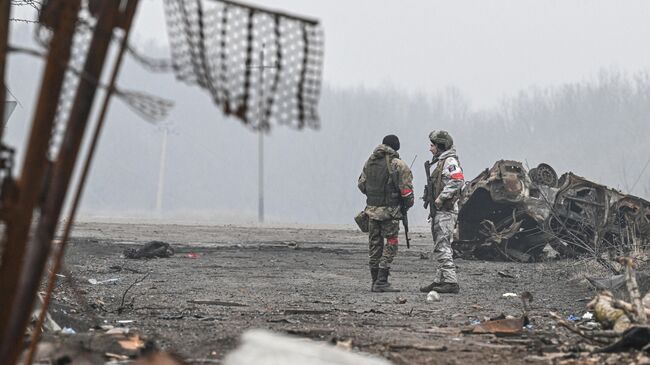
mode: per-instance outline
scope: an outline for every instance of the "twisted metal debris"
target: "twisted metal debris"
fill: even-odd
[[[650,202],[635,196],[624,194],[571,173],[565,173],[559,178],[550,165],[542,164],[528,171],[520,161],[501,160],[468,183],[459,202],[459,237],[455,247],[461,251],[470,251],[480,257],[503,256],[519,261],[535,260],[543,256],[543,249],[548,244],[561,255],[569,257],[589,254],[610,270],[618,271],[603,258],[604,253],[611,258],[623,255],[636,255],[650,246]]]

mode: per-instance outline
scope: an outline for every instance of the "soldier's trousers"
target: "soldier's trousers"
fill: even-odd
[[[383,221],[371,219],[369,221],[369,264],[370,268],[390,268],[390,265],[397,253],[398,249],[399,220],[387,220]]]
[[[433,282],[457,283],[457,279],[453,257],[453,252],[451,246],[453,238],[453,233],[457,218],[457,214],[452,212],[444,211],[437,211],[434,219],[432,223],[432,233],[434,245],[433,252],[433,258],[437,263],[437,268]]]

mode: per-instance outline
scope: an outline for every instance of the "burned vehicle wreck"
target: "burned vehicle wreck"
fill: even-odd
[[[584,254],[592,254],[599,258],[606,254],[613,256],[627,254],[646,246],[650,239],[650,202],[640,198],[622,193],[568,172],[559,177],[550,165],[542,164],[528,171],[520,161],[500,160],[466,184],[459,201],[458,231],[453,247],[458,254],[483,259],[509,259],[524,262],[536,261],[544,257],[547,244],[564,257],[573,257]]]

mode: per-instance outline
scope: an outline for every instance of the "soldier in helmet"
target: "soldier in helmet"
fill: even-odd
[[[432,190],[432,199],[436,208],[435,216],[431,218],[432,233],[434,244],[433,257],[437,262],[438,266],[432,283],[419,289],[422,293],[434,290],[440,293],[459,293],[459,287],[453,260],[451,244],[458,213],[457,201],[464,183],[464,176],[453,142],[452,138],[448,132],[441,130],[430,132],[429,137],[431,143],[430,151],[437,160],[436,168],[431,172]]]
[[[400,145],[398,137],[394,135],[387,135],[368,159],[358,180],[358,187],[362,193],[366,195],[367,206],[364,211],[369,217],[368,229],[369,233],[369,264],[372,281],[371,292],[394,292],[399,290],[392,288],[388,280],[390,266],[398,250],[398,244],[399,222],[401,218],[400,204],[404,204],[409,208],[413,205],[414,201],[412,180],[413,176],[407,164],[399,158],[398,152]]]

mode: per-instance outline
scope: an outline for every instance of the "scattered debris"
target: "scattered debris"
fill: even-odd
[[[407,303],[407,299],[406,298],[398,297],[395,299],[395,303],[398,304],[403,304]]]
[[[626,279],[624,274],[617,275],[613,275],[609,277],[586,277],[586,280],[596,289],[601,291],[605,290],[612,293],[615,297],[622,298],[629,298],[629,294],[626,285]],[[638,284],[639,292],[646,293],[650,292],[650,273],[646,272],[636,272],[636,280]],[[591,301],[590,297],[587,301]]]
[[[149,275],[149,273],[148,273],[143,276],[139,278],[138,278],[131,284],[127,287],[127,289],[123,292],[120,304],[116,311],[119,313],[122,313],[126,307],[125,306],[125,302],[127,293],[135,286],[144,281]],[[132,308],[134,298],[132,298],[131,303],[129,304]]]
[[[519,318],[507,318],[488,321],[473,326],[467,333],[478,334],[484,334],[488,333],[498,335],[517,335],[522,333],[524,327],[530,322],[526,316]]]
[[[500,277],[516,279],[516,276],[507,273],[503,271],[498,271],[497,273]]]
[[[112,328],[106,331],[105,333],[111,335],[127,335],[130,331],[131,330],[127,327],[115,327],[117,328]]]
[[[165,242],[159,241],[152,241],[145,244],[141,247],[136,249],[132,248],[128,248],[124,250],[123,254],[125,258],[132,259],[145,259],[162,258],[166,258],[170,257],[174,254],[174,250],[171,245]]]
[[[533,294],[528,291],[524,291],[519,294],[520,299],[521,297],[522,306],[522,310],[523,316],[527,316],[527,314],[530,309],[530,303],[533,302]]]
[[[102,284],[115,283],[121,279],[118,278],[114,278],[103,280],[99,280],[92,278],[91,278],[87,280],[90,284],[95,285]]]
[[[519,296],[515,293],[510,292],[502,294],[503,299],[504,298],[515,297]]]
[[[602,344],[608,344],[608,338],[617,337],[619,334],[613,331],[589,331],[589,332],[579,329],[575,324],[568,321],[562,318],[554,312],[549,312],[550,317],[556,320],[559,325],[567,329],[572,332],[592,341]]]
[[[650,343],[650,327],[644,326],[636,326],[628,329],[623,333],[620,340],[597,351],[600,352],[616,352],[627,351],[632,349],[637,350],[648,350],[648,346]]]
[[[427,295],[426,301],[429,302],[436,302],[441,300],[439,293],[434,290],[431,290]]]
[[[145,344],[140,338],[140,337],[136,334],[126,339],[118,341],[121,347],[127,350],[137,350],[143,348]]]
[[[75,333],[77,332],[73,329],[69,327],[63,327],[65,328],[61,329],[60,333],[67,335],[77,334]]]
[[[589,321],[582,323],[579,326],[580,329],[588,330],[592,331],[601,328],[600,324],[597,322],[589,320]]]
[[[43,324],[43,328],[45,331],[54,332],[61,331],[62,329],[60,325],[54,321],[49,312],[47,310]],[[43,303],[43,297],[39,292],[37,295],[38,300],[37,305],[32,314],[32,322],[37,324]]]
[[[295,249],[300,249],[300,245],[295,241],[285,241],[287,242],[283,242],[287,245],[288,248]]]
[[[636,276],[636,263],[634,259],[629,257],[619,257],[618,261],[625,269],[626,287],[628,291],[631,303],[633,304],[633,316],[636,322],[642,325],[647,324],[647,316],[643,301],[642,301]]]
[[[226,356],[223,361],[223,365],[241,365],[254,364],[259,365],[282,364],[299,364],[322,365],[330,364],[351,365],[387,365],[391,364],[386,360],[356,352],[352,352],[332,346],[303,339],[289,337],[262,330],[249,330],[242,335],[241,344],[238,348]]]
[[[352,339],[349,339],[344,341],[342,340],[335,340],[335,346],[338,348],[348,351],[352,350]]]
[[[125,361],[129,360],[129,356],[118,354],[108,352],[104,354],[106,357],[120,361]]]
[[[437,345],[415,344],[389,344],[389,348],[393,350],[402,349],[413,349],[421,351],[443,352],[448,350],[448,347],[443,345]]]
[[[197,259],[200,258],[200,254],[196,253],[187,253],[186,257],[193,259]]]

